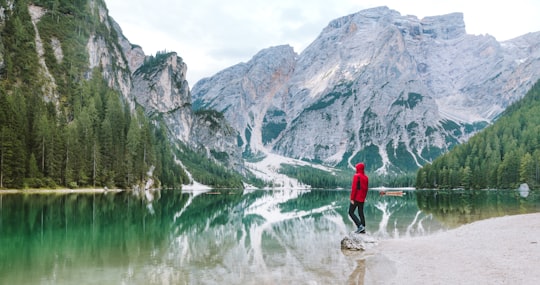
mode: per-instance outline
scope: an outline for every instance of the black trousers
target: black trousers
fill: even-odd
[[[365,227],[365,218],[363,208],[364,210],[364,202],[360,202],[354,201],[354,203],[350,203],[349,210],[348,212],[350,217],[351,217],[356,226],[358,227],[361,225]],[[357,208],[358,210],[358,216],[354,213]]]

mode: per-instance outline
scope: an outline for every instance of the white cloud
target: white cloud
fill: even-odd
[[[403,15],[414,15],[420,18],[458,12],[463,12],[467,32],[471,34],[491,34],[499,40],[505,40],[531,32],[540,31],[540,1],[534,0],[495,1],[489,0],[459,0],[449,1],[427,0],[413,0],[409,1],[395,0],[378,1],[374,0],[314,0],[310,1],[288,0],[231,0],[227,1],[207,0],[190,1],[162,0],[105,0],[111,15],[121,26],[126,37],[134,44],[140,45],[148,55],[164,50],[176,51],[188,65],[188,80],[191,87],[202,77],[211,76],[223,69],[238,63],[247,61],[261,49],[283,44],[290,44],[299,53],[318,36],[331,20],[368,8],[384,5],[399,12]]]

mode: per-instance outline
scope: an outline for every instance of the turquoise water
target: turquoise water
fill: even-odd
[[[163,190],[151,196],[137,196],[129,192],[98,194],[0,194],[0,284],[277,284],[344,284],[358,267],[358,258],[341,251],[340,240],[355,227],[347,215],[349,192],[344,190],[282,191],[258,191],[224,190],[206,193]],[[540,197],[535,191],[524,195],[516,191],[406,191],[403,197],[380,196],[378,191],[370,191],[365,208],[368,234],[380,239],[397,238],[411,236],[428,235],[474,221],[499,216],[535,212],[540,212]]]

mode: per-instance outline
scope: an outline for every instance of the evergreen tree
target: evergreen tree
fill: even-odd
[[[535,167],[533,157],[530,153],[526,153],[523,157],[521,161],[521,163],[519,171],[519,182],[522,183],[526,183],[530,185],[534,185],[535,183]]]
[[[0,71],[0,188],[49,187],[100,187],[104,186],[126,188],[141,182],[151,168],[155,166],[154,177],[157,185],[178,187],[189,178],[178,161],[183,160],[194,169],[196,179],[207,184],[226,187],[242,187],[240,175],[221,166],[201,153],[192,150],[183,145],[174,145],[162,118],[148,118],[136,103],[125,101],[122,95],[111,88],[103,75],[112,74],[110,70],[104,71],[99,67],[89,71],[87,45],[91,34],[103,40],[109,50],[121,50],[118,41],[118,36],[108,20],[102,21],[97,6],[86,0],[16,0],[2,6],[8,8],[2,12],[2,25],[0,29],[0,50],[4,64]],[[30,4],[41,6],[47,11],[34,26],[28,8]],[[165,51],[148,60],[148,68],[163,63],[169,54]],[[39,56],[36,49],[36,28],[42,41],[44,54]],[[60,42],[63,58],[55,57],[54,42]],[[46,69],[54,79],[54,83],[44,74],[41,59],[45,61]],[[124,67],[112,66],[120,71]],[[55,94],[47,94],[53,88]],[[117,54],[111,53],[113,61]]]
[[[456,188],[455,180],[459,179],[463,187],[480,189],[491,188],[514,189],[521,183],[525,182],[532,188],[537,188],[540,184],[540,174],[538,166],[540,162],[540,121],[540,80],[531,89],[522,100],[518,101],[509,107],[493,125],[475,135],[467,142],[456,147],[446,154],[434,160],[431,165],[426,165],[417,172],[417,188]]]

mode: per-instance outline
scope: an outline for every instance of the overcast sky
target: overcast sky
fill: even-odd
[[[540,31],[540,0],[454,0],[450,1],[430,0],[308,0],[223,0],[105,0],[110,14],[120,25],[124,34],[131,43],[141,46],[147,56],[164,50],[177,52],[188,65],[187,78],[191,88],[199,79],[211,76],[223,69],[241,62],[246,62],[260,50],[273,46],[290,44],[298,54],[313,41],[331,20],[373,7],[386,6],[404,15],[413,15],[420,18],[458,12],[463,12],[467,33],[472,34],[490,34],[500,41],[510,39],[531,32]]]

